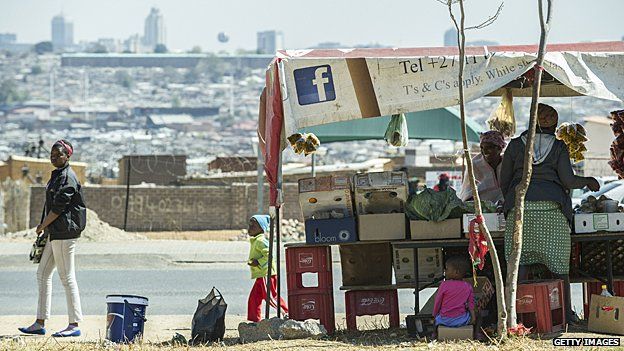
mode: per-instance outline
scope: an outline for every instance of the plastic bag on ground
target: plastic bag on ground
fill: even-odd
[[[198,301],[198,306],[192,321],[192,325],[191,344],[203,344],[218,341],[223,339],[225,332],[225,316],[227,308],[227,304],[218,289],[213,287],[211,291],[205,298]]]
[[[406,118],[404,114],[394,114],[391,118],[384,136],[384,138],[388,143],[390,145],[397,147],[403,147],[408,145],[409,139],[408,132],[408,128]]]

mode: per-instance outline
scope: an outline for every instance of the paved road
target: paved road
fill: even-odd
[[[204,297],[214,285],[225,295],[229,314],[245,315],[246,311],[247,296],[252,284],[248,269],[244,264],[247,253],[247,243],[221,242],[217,243],[170,241],[152,241],[122,244],[81,243],[77,257],[78,270],[77,275],[84,313],[90,315],[102,315],[106,313],[105,295],[119,293],[142,295],[150,299],[149,314],[160,315],[192,315],[197,305],[197,300]],[[1,243],[0,248],[0,315],[35,315],[37,295],[35,272],[37,266],[28,262],[24,254],[29,248],[29,244],[19,243]],[[53,279],[52,314],[66,314],[66,306],[63,289],[56,273]],[[413,306],[413,291],[402,289],[399,297],[401,313],[409,313]],[[579,284],[573,287],[576,311],[581,311],[582,292]],[[344,312],[344,292],[335,291],[336,312]],[[336,290],[340,286],[341,278],[340,264],[336,262],[334,266],[334,286]],[[432,289],[421,291],[421,305],[431,295]],[[286,281],[282,278],[282,291],[286,292]],[[180,263],[194,260],[207,263]]]

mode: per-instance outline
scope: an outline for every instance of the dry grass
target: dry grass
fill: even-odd
[[[184,240],[207,241],[228,241],[232,238],[236,238],[241,232],[241,230],[207,230],[205,231],[180,231],[150,232],[139,232],[143,235],[152,240]]]
[[[80,343],[50,338],[21,338],[0,340],[0,350],[46,351],[51,350],[84,351],[91,350],[166,351],[199,350],[223,350],[244,351],[267,350],[275,351],[282,350],[288,351],[307,350],[342,350],[346,351],[359,350],[395,350],[399,349],[420,350],[442,350],[446,351],[475,350],[507,350],[511,351],[526,350],[532,351],[545,350],[560,350],[565,348],[553,347],[551,340],[538,340],[526,338],[511,339],[499,344],[495,341],[488,343],[482,343],[474,341],[450,342],[437,342],[431,343],[426,340],[421,340],[409,338],[404,330],[352,332],[339,331],[334,337],[330,337],[320,340],[290,340],[268,341],[246,344],[240,344],[237,338],[226,338],[223,342],[201,347],[192,347],[185,345],[171,345],[167,343],[139,343],[132,345],[116,345],[103,342],[84,342]]]

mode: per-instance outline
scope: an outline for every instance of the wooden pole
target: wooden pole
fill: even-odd
[[[532,97],[530,111],[529,129],[526,138],[524,161],[524,172],[520,183],[516,186],[514,227],[512,246],[507,264],[506,295],[508,311],[508,327],[512,328],[517,326],[517,316],[516,303],[517,285],[519,265],[521,256],[523,235],[524,201],[529,186],[532,173],[533,159],[533,150],[536,131],[537,119],[537,110],[540,91],[546,43],[550,27],[552,16],[552,9],[554,0],[546,0],[547,4],[547,11],[546,18],[544,18],[543,7],[543,0],[538,0],[538,8],[541,32],[538,52],[536,62],[534,68],[534,80],[532,90]]]
[[[479,223],[479,230],[486,238],[493,267],[496,287],[496,291],[498,314],[498,324],[497,328],[499,335],[504,336],[507,316],[503,288],[504,285],[497,252],[491,235],[485,223]],[[470,182],[475,206],[475,214],[478,218],[482,216],[482,209],[480,199],[474,174],[474,170],[468,144],[465,110],[465,105],[464,88],[463,84],[458,84],[463,150],[463,154],[468,175],[468,181]],[[460,22],[458,23],[452,11],[452,1],[447,2],[450,16],[454,23],[457,30],[457,38],[459,50],[459,68],[458,81],[463,83],[464,72],[466,60],[465,57],[465,13],[463,0],[458,0],[460,8]]]

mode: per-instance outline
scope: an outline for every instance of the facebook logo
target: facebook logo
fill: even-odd
[[[309,67],[294,70],[294,76],[299,105],[306,105],[335,100],[336,96],[334,86],[330,64],[321,66]]]

